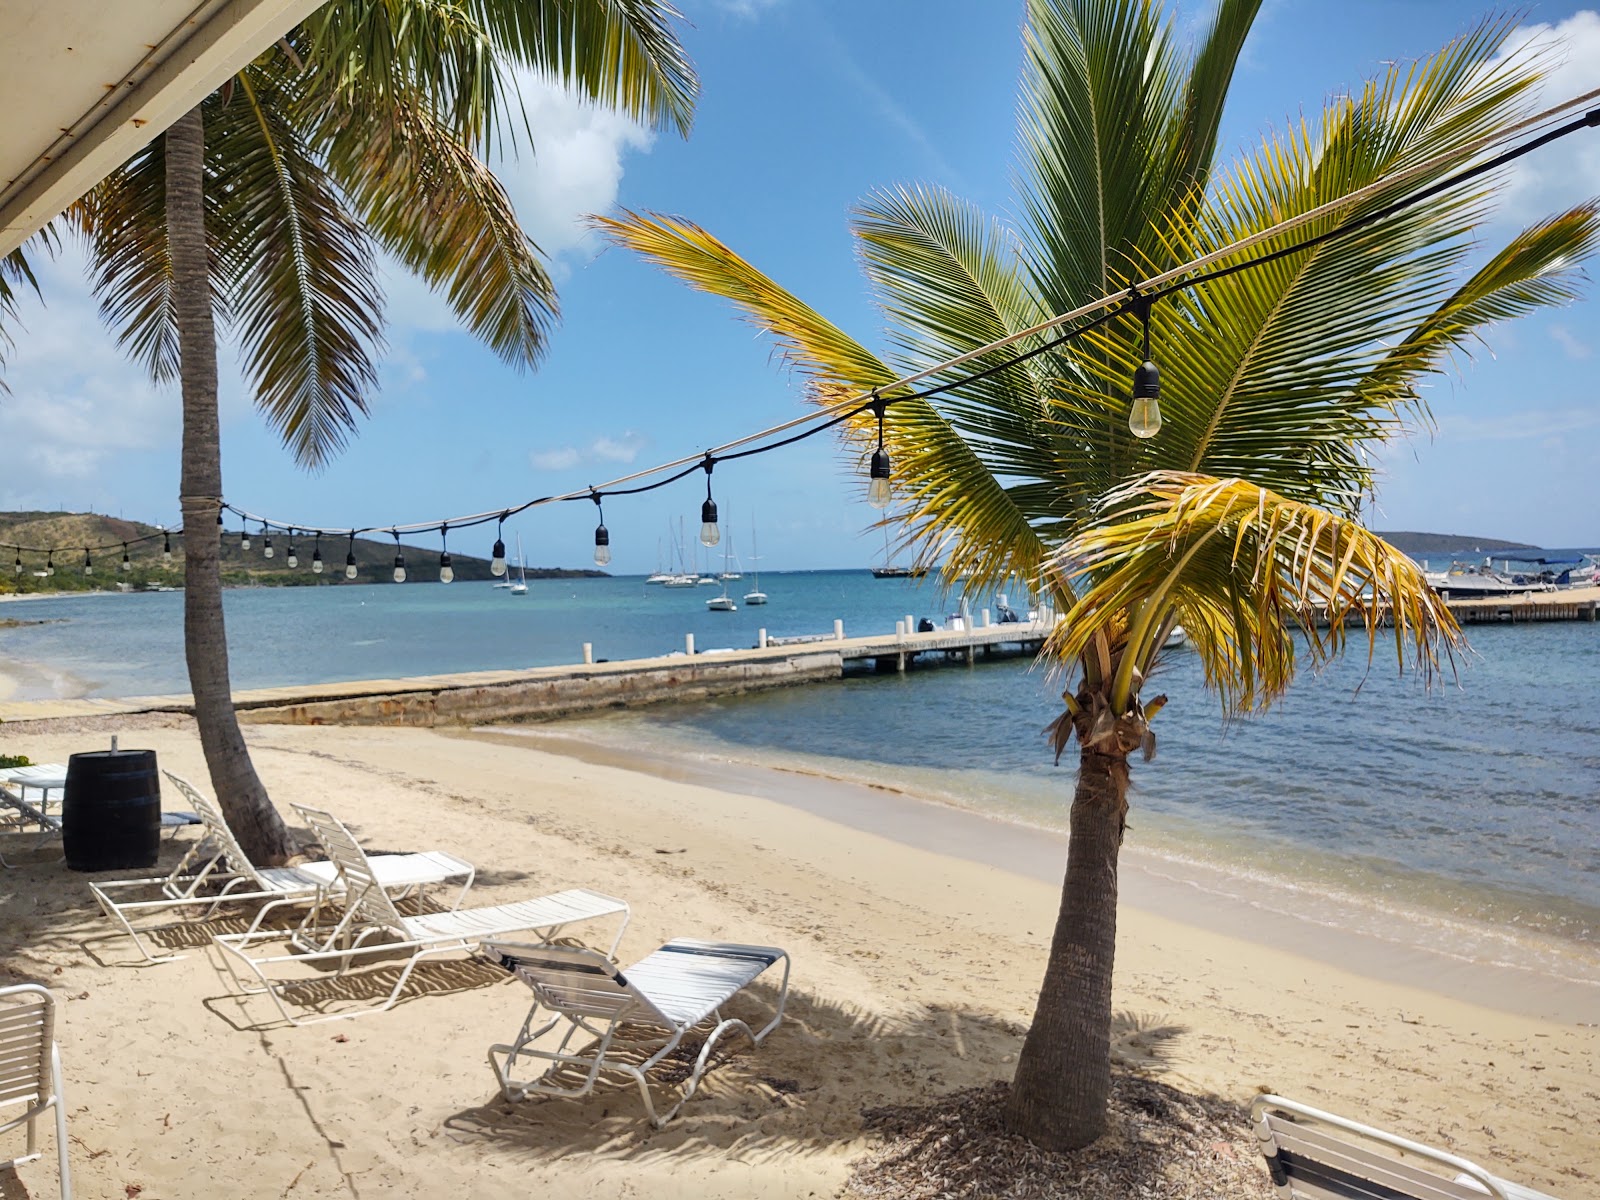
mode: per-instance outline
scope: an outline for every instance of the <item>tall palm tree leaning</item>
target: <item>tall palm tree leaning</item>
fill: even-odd
[[[1374,481],[1363,447],[1391,439],[1428,413],[1415,385],[1488,324],[1573,298],[1578,264],[1596,242],[1596,206],[1583,205],[1520,233],[1469,274],[1465,261],[1488,212],[1492,179],[1457,187],[1366,230],[1164,298],[1151,313],[1150,354],[1160,366],[1161,430],[1146,441],[1129,432],[1130,382],[1145,354],[1136,309],[1018,365],[1004,366],[1016,352],[1043,348],[1043,336],[939,374],[949,392],[891,406],[886,425],[905,539],[978,589],[1015,575],[1036,581],[1066,615],[1047,647],[1071,679],[1052,735],[1057,755],[1075,736],[1080,756],[1062,901],[1033,1022],[1018,1062],[1005,1116],[1011,1129],[1050,1149],[1083,1147],[1105,1130],[1118,858],[1127,820],[1130,754],[1155,750],[1151,722],[1165,699],[1142,694],[1171,627],[1181,621],[1227,714],[1260,710],[1284,693],[1299,660],[1321,661],[1343,649],[1348,617],[1375,652],[1387,609],[1398,666],[1433,672],[1454,649],[1460,632],[1412,563],[1359,523],[1359,503]],[[1224,172],[1213,165],[1222,102],[1260,0],[1222,0],[1190,57],[1157,4],[1131,0],[1029,0],[1020,120],[1022,222],[1008,227],[936,187],[875,192],[854,214],[860,256],[890,325],[891,356],[870,351],[688,220],[651,214],[595,219],[602,230],[697,288],[732,301],[809,376],[811,399],[826,406],[1018,332],[1502,128],[1528,106],[1539,65],[1526,58],[1495,62],[1508,22],[1487,21],[1428,58],[1326,103],[1317,128],[1297,124]],[[1322,219],[1295,237],[1318,233],[1445,176],[1443,169]],[[847,443],[857,457],[874,442],[876,423],[863,415]]]
[[[422,0],[333,0],[97,187],[67,215],[86,237],[103,316],[157,381],[181,380],[183,432],[180,496],[185,531],[185,645],[196,717],[213,787],[245,849],[257,863],[279,862],[296,850],[253,767],[232,706],[221,594],[217,529],[222,489],[217,404],[217,323],[236,335],[258,405],[301,465],[320,469],[353,431],[375,384],[384,321],[377,255],[384,250],[444,294],[461,321],[507,361],[524,368],[537,363],[556,310],[554,288],[500,183],[478,156],[489,144],[513,143],[521,113],[508,72],[518,66],[540,71],[634,117],[688,132],[697,80],[672,27],[677,14],[664,0],[467,0],[446,6]],[[25,283],[23,269],[11,264],[9,278]]]

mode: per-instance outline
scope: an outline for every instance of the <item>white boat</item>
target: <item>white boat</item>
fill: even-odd
[[[754,525],[752,521],[752,565],[753,589],[744,595],[744,603],[748,606],[758,606],[767,604],[768,596],[760,589],[759,571],[756,564],[759,560]]]
[[[691,574],[673,574],[662,580],[662,586],[669,588],[692,588],[697,586],[699,582],[698,576]]]
[[[1487,559],[1483,565],[1454,562],[1448,571],[1424,571],[1425,580],[1444,600],[1518,595],[1533,592],[1554,592],[1557,585],[1534,574],[1508,573],[1495,571]]]
[[[725,570],[721,577],[722,593],[718,596],[710,598],[706,601],[708,611],[723,612],[736,612],[737,608],[732,597],[728,593],[728,579],[738,579],[738,575],[729,573],[726,569],[730,565],[731,551],[730,539],[725,535],[722,540],[724,547],[724,564]],[[703,576],[699,582],[704,583],[708,580]]]
[[[1173,648],[1184,645],[1187,640],[1186,630],[1180,625],[1175,625],[1168,635],[1164,643],[1164,648]]]
[[[527,595],[527,586],[525,578],[525,564],[523,556],[523,551],[520,540],[520,533],[517,533],[517,564],[518,578],[516,582],[509,583],[509,590],[511,595]]]

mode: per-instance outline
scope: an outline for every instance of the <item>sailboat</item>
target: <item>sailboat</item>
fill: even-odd
[[[926,568],[897,566],[890,564],[891,553],[889,544],[887,523],[884,527],[885,552],[883,565],[870,568],[872,575],[877,579],[894,578],[920,578],[926,575]]]
[[[726,612],[738,611],[733,599],[728,593],[728,580],[738,577],[728,573],[731,555],[731,544],[725,535],[722,539],[724,550],[724,572],[721,576],[722,584],[721,595],[710,598],[706,602],[709,611]],[[705,576],[700,581],[706,582]]]
[[[745,594],[744,601],[747,606],[756,606],[768,604],[768,596],[760,589],[759,571],[756,565],[759,560],[754,525],[752,521],[752,566],[753,590]]]
[[[679,530],[673,544],[676,569],[670,573],[661,581],[663,586],[670,588],[695,587],[698,583],[698,573],[689,570],[688,557],[683,545],[682,517],[680,520]]]
[[[509,585],[510,595],[526,595],[528,590],[525,578],[525,563],[523,555],[523,550],[520,540],[520,533],[517,533],[517,560],[518,580]]]

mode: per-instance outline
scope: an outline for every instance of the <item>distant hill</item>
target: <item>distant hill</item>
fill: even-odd
[[[1391,532],[1377,532],[1379,536],[1407,555],[1474,553],[1497,553],[1503,551],[1538,548],[1530,544],[1480,537],[1403,531]]]
[[[136,590],[183,585],[182,535],[172,537],[172,565],[163,563],[164,540],[159,526],[91,513],[31,512],[0,512],[0,593],[107,590],[125,582]],[[304,586],[391,582],[395,553],[393,539],[357,538],[354,548],[359,574],[355,582],[344,579],[348,537],[324,537],[320,547],[326,570],[319,575],[310,569],[316,540],[300,534],[295,538],[298,568],[286,566],[288,538],[281,530],[273,533],[275,557],[266,560],[259,532],[252,530],[250,551],[241,550],[238,526],[231,524],[221,543],[223,584],[230,586]],[[410,581],[437,581],[439,546],[402,544]],[[482,581],[492,578],[488,559],[451,552],[457,581]],[[529,566],[525,573],[531,579],[605,576],[606,572]],[[16,573],[17,545],[46,549],[59,548],[54,557],[55,574],[41,578],[47,559],[43,552],[21,551],[23,571]],[[124,543],[151,535],[153,540],[128,545],[129,571],[120,570]],[[84,547],[111,546],[91,553],[92,575],[83,572]]]

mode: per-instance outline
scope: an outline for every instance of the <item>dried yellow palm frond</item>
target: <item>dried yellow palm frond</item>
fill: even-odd
[[[1387,628],[1400,666],[1430,677],[1464,645],[1459,627],[1413,561],[1352,519],[1278,495],[1251,482],[1182,472],[1156,472],[1108,495],[1103,521],[1073,537],[1052,560],[1055,567],[1080,577],[1081,597],[1049,643],[1049,652],[1069,661],[1094,652],[1097,641],[1123,643],[1110,694],[1113,711],[1123,712],[1137,692],[1174,621],[1181,622],[1226,710],[1233,714],[1268,705],[1288,688],[1301,649],[1318,665],[1343,650],[1350,628],[1365,631],[1370,662]]]

